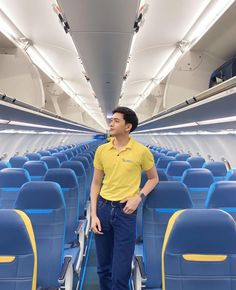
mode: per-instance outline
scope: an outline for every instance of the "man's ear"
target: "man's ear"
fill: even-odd
[[[132,128],[132,124],[131,123],[127,123],[125,126],[125,130],[128,132],[130,132]]]

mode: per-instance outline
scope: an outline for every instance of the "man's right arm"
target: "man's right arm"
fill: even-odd
[[[91,192],[90,196],[91,200],[91,228],[95,234],[102,234],[101,230],[101,226],[100,221],[97,216],[97,200],[101,187],[102,181],[104,174],[105,173],[101,170],[94,168],[93,180],[92,181],[91,188]]]

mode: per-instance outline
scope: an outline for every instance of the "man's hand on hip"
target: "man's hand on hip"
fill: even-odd
[[[124,213],[128,214],[132,214],[137,208],[139,205],[141,201],[141,197],[138,195],[127,199],[127,201],[125,207],[123,209]]]

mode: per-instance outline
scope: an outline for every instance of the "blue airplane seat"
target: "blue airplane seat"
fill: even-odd
[[[49,151],[52,155],[54,153],[58,153],[59,152],[58,149],[54,148],[51,148],[46,150]]]
[[[0,241],[0,289],[7,290],[36,290],[37,268],[37,252],[34,234],[30,220],[24,212],[16,210],[4,209],[0,209],[0,232],[2,233]]]
[[[27,157],[23,156],[14,156],[10,158],[9,163],[10,164],[12,168],[22,168],[25,162],[29,161],[29,159]]]
[[[162,290],[197,290],[201,289],[208,290],[236,290],[236,284],[235,280],[236,272],[236,227],[235,222],[229,214],[223,211],[216,209],[198,209],[190,210],[191,209],[177,212],[173,215],[169,222],[166,232],[163,245],[162,254],[163,271]]]
[[[0,170],[1,170],[5,168],[9,168],[9,164],[5,162],[1,161],[0,162]]]
[[[212,172],[215,181],[224,180],[225,177],[227,173],[227,169],[224,163],[224,162],[219,161],[216,161],[212,162],[206,162],[203,164],[203,168],[206,168]]]
[[[86,201],[86,172],[82,162],[78,161],[66,161],[61,164],[61,168],[68,168],[72,169],[75,173],[78,181],[79,191],[79,214],[80,218],[84,218],[85,217]]]
[[[143,215],[143,204],[141,203],[138,208],[137,211],[137,227],[136,238],[138,243],[142,241],[142,233]],[[159,178],[159,181],[168,181],[168,178],[165,172],[161,169],[157,169],[157,173]],[[142,172],[141,176],[140,189],[142,189],[147,180],[147,177],[145,172]]]
[[[74,157],[70,160],[73,161],[78,161],[82,162],[85,169],[86,175],[86,200],[90,199],[89,198],[90,193],[91,179],[91,166],[89,162],[87,157],[80,155],[76,157]]]
[[[37,287],[41,286],[44,289],[58,288],[60,285],[58,281],[63,266],[64,254],[65,228],[66,215],[65,217],[65,203],[60,186],[56,182],[36,181],[26,183],[22,186],[15,204],[15,208],[24,211],[30,218],[34,231],[38,256]]]
[[[203,157],[197,156],[194,156],[187,158],[186,162],[187,160],[190,164],[192,168],[202,168],[203,164],[205,163],[205,159]]]
[[[67,155],[63,152],[58,152],[60,153],[54,153],[51,155],[59,159],[60,163],[65,162],[63,161],[68,161],[68,159]]]
[[[59,168],[60,166],[60,162],[58,158],[54,156],[42,156],[40,160],[46,163],[48,167],[48,169],[53,168]]]
[[[180,153],[175,156],[175,157],[177,161],[186,161],[190,156],[191,158],[191,155],[187,153]]]
[[[171,150],[167,152],[166,155],[167,156],[172,156],[174,157],[181,152],[177,151],[173,151]]]
[[[47,150],[41,150],[36,153],[40,154],[42,156],[51,156],[51,152]]]
[[[66,231],[65,244],[71,244],[75,242],[76,238],[76,231],[78,226],[79,212],[79,188],[77,179],[75,173],[72,169],[66,168],[57,168],[53,169],[49,169],[45,175],[44,178],[45,181],[51,181],[55,182],[59,184],[62,190],[65,201],[66,207]]]
[[[33,161],[40,160],[41,156],[39,153],[28,153],[24,155],[31,161]]]
[[[232,169],[228,171],[225,177],[225,180],[228,181],[236,181],[236,169]]]
[[[169,163],[176,160],[175,157],[171,156],[163,156],[165,157],[160,157],[156,164],[156,168],[165,169],[166,169]]]
[[[28,171],[32,181],[38,181],[42,180],[48,169],[48,168],[47,164],[43,161],[27,161],[22,167]]]
[[[28,172],[25,169],[21,168],[5,168],[0,171],[0,208],[3,209],[8,209],[13,208],[15,201],[16,200],[21,186],[25,183],[30,181],[30,177]]]
[[[150,149],[150,151],[152,154],[154,158],[155,164],[157,163],[160,157],[165,157],[166,155],[162,153],[160,153],[152,149]]]
[[[167,149],[163,149],[163,148],[158,152],[165,154],[165,156],[167,152],[171,150]]]
[[[145,289],[161,289],[162,285],[162,270],[161,257],[162,247],[167,225],[170,218],[175,212],[181,209],[192,208],[193,204],[187,188],[183,183],[176,181],[169,181],[165,182],[159,182],[155,188],[147,197],[143,205],[143,259],[146,277]]]
[[[68,149],[66,150],[62,153],[66,154],[66,155],[69,161],[70,159],[71,161],[72,156],[73,158],[74,156],[72,152],[72,149]]]
[[[173,180],[180,181],[185,170],[191,168],[191,165],[186,161],[173,161],[169,163],[166,170],[166,173],[169,179],[169,180]]]
[[[214,181],[214,178],[212,174],[208,169],[204,168],[192,168],[185,170],[181,180],[188,188],[194,204],[195,209],[196,208],[203,208],[206,198],[208,190],[210,186]]]
[[[219,181],[214,183],[210,186],[205,204],[206,209],[207,208],[218,208],[223,210],[229,213],[234,219],[236,222],[236,181]]]

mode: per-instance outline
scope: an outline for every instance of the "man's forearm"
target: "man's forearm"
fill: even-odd
[[[91,188],[91,192],[90,196],[91,200],[91,216],[95,216],[97,215],[96,211],[97,205],[97,199],[99,194],[100,188],[100,186],[97,186],[92,184]]]
[[[157,184],[158,184],[159,180],[158,178],[151,178],[153,179],[148,179],[147,181],[141,190],[141,192],[145,194],[146,196],[154,189]]]

